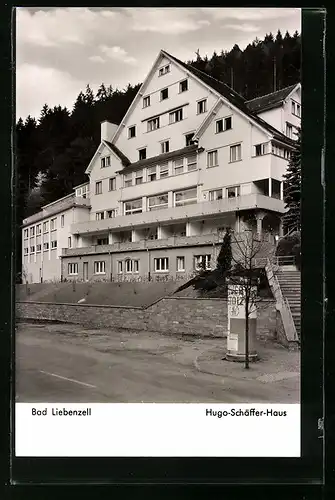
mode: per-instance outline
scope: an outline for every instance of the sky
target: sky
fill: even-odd
[[[88,83],[95,92],[101,83],[114,88],[125,88],[129,82],[134,85],[144,80],[160,50],[165,50],[183,61],[194,59],[198,48],[201,56],[212,55],[214,51],[229,50],[237,43],[242,50],[257,37],[261,39],[271,31],[274,35],[279,28],[284,35],[287,29],[290,34],[301,31],[301,10],[285,8],[132,8],[16,8],[16,115],[25,119],[29,114],[37,119],[45,102],[51,107],[57,105],[66,106],[71,110],[78,94]]]

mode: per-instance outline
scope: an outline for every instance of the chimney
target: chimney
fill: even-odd
[[[102,123],[101,121],[101,141],[105,140],[110,142],[113,138],[118,127],[119,126],[115,124],[107,121],[103,121]]]

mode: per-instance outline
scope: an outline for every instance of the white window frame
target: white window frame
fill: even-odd
[[[95,261],[94,264],[94,273],[95,275],[99,275],[106,274],[106,262],[104,261]]]
[[[197,157],[195,153],[194,155],[193,155],[186,157],[186,168],[187,172],[191,172],[197,170]],[[191,167],[193,168],[190,168]]]
[[[105,237],[103,238],[97,238],[97,245],[108,245],[109,241],[108,243],[108,236],[107,238]]]
[[[179,206],[183,206],[191,204],[196,204],[197,202],[197,189],[195,186],[194,188],[186,189],[174,192],[174,205],[175,207]],[[177,195],[179,194],[183,194],[193,192],[191,191],[195,191],[195,196],[191,197],[193,198],[188,198],[177,201]]]
[[[136,125],[135,125],[128,127],[128,139],[131,139],[136,137]],[[134,131],[134,135],[132,135],[132,131]]]
[[[226,187],[225,194],[226,192],[226,198],[229,199],[236,198],[240,196],[240,186],[238,185],[233,185],[235,186],[230,186]],[[229,190],[232,190],[233,188],[235,192],[235,196],[229,196]]]
[[[39,243],[37,244],[36,245],[36,253],[39,252],[41,252],[41,244]]]
[[[147,182],[152,182],[156,180],[157,180],[157,166],[152,166],[147,168]]]
[[[64,218],[65,220],[64,214],[60,216],[60,223],[62,229],[64,226]]]
[[[30,237],[34,237],[35,235],[35,226],[34,226],[30,228]]]
[[[172,124],[177,123],[183,120],[183,108],[179,108],[174,111],[169,113],[169,124]]]
[[[149,196],[147,199],[147,210],[150,211],[155,211],[161,209],[168,208],[168,193],[164,193],[162,194],[155,195],[153,196]],[[150,200],[154,200],[156,198],[164,197],[162,196],[166,197],[167,201],[163,203],[158,203],[150,205]]]
[[[150,131],[158,130],[160,127],[160,117],[156,117],[147,121],[147,132],[152,132]]]
[[[293,138],[293,125],[287,122],[286,123],[286,136],[291,139]]]
[[[28,229],[24,229],[24,237],[26,240],[29,236],[29,232]]]
[[[30,245],[30,253],[35,253],[35,245]]]
[[[224,132],[232,129],[232,116],[227,116],[229,117],[226,117],[216,120],[216,134]],[[229,128],[227,128],[227,124],[229,120],[231,125]],[[218,130],[219,128],[219,124],[221,123],[222,125],[222,130]]]
[[[137,259],[133,260],[133,272],[134,274],[138,274],[139,272],[139,261],[140,260]]]
[[[180,175],[184,173],[184,158],[179,158],[173,161],[173,174],[176,175]]]
[[[68,238],[68,248],[72,248],[72,239],[70,235]]]
[[[57,240],[53,240],[52,242],[51,240],[51,249],[56,249],[57,247]]]
[[[117,273],[119,274],[123,274],[123,261],[117,261]]]
[[[105,156],[101,158],[101,168],[106,168],[110,166],[111,166],[111,159],[110,155],[106,156]]]
[[[50,221],[50,230],[53,231],[57,229],[57,217],[53,218]]]
[[[230,163],[231,163],[243,160],[242,159],[242,145],[240,142],[239,144],[235,144],[230,146]],[[235,159],[233,158],[234,156],[233,152],[236,151]],[[239,152],[239,157],[237,153],[237,152]]]
[[[186,147],[190,146],[195,134],[195,132],[191,132],[186,134],[185,135],[185,145]],[[192,138],[188,140],[188,136],[189,137],[192,136]]]
[[[125,273],[127,274],[131,274],[133,271],[133,262],[130,258],[126,258],[128,259],[125,259]]]
[[[222,199],[223,199],[223,191],[221,187],[220,189],[210,190],[209,193],[209,201],[216,201]],[[221,193],[221,196],[219,196],[219,193]]]
[[[207,112],[207,97],[206,99],[202,99],[198,101],[197,102],[197,114],[203,114]]]
[[[116,214],[116,209],[111,209],[106,211],[107,215],[106,219],[107,218],[115,218]],[[113,215],[110,215],[111,214]]]
[[[161,77],[159,76],[164,76],[166,74],[170,72],[170,64],[164,66],[160,68],[159,67],[158,76]]]
[[[185,256],[177,256],[176,259],[176,272],[185,272]],[[183,265],[180,265],[181,264]]]
[[[36,227],[36,235],[41,235],[42,231],[42,227],[41,224],[38,224]]]
[[[45,221],[44,223],[43,221],[43,233],[48,233],[49,231],[49,221]]]
[[[161,179],[169,177],[169,166],[168,162],[165,163],[159,166],[159,173],[160,179]]]
[[[146,148],[142,148],[138,150],[139,154],[139,161],[144,160],[147,158],[146,151],[147,148],[145,147]],[[141,152],[145,151],[143,152],[145,152],[145,157],[143,158],[141,158]]]
[[[97,221],[102,220],[106,219],[105,218],[105,214],[104,211],[98,211],[100,212],[96,212],[96,219]]]
[[[205,269],[207,270],[211,270],[211,255],[209,254],[203,254],[199,255],[195,255],[194,257],[195,261],[195,270],[199,271],[201,269],[200,264],[202,260],[203,257],[205,257]]]
[[[68,263],[68,274],[69,276],[74,275],[78,275],[78,263]]]
[[[139,185],[143,183],[144,179],[144,173],[143,169],[142,169],[135,172],[135,185]]]
[[[29,247],[24,247],[24,255],[28,255],[29,253]]]
[[[269,152],[269,143],[267,142],[263,143],[261,143],[254,146],[255,150],[254,156],[256,157],[265,155],[266,154]],[[257,148],[260,147],[260,154],[257,154]]]
[[[154,259],[154,271],[157,272],[169,272],[169,258],[167,257],[160,257]]]
[[[143,204],[142,198],[140,198],[136,199],[127,201],[124,202],[124,215],[130,215],[138,213],[142,213],[143,209],[142,202]],[[127,209],[126,206],[127,204],[131,204],[136,202],[140,201],[141,201],[141,207],[139,208],[131,208]]]
[[[218,149],[207,152],[207,167],[209,168],[216,167],[219,165],[218,158]]]
[[[116,189],[116,177],[110,177],[109,180],[109,189],[110,193],[111,191],[115,191]]]
[[[188,85],[188,79],[185,79],[180,82],[179,83],[179,93],[182,93],[189,90]],[[185,82],[186,83],[186,87],[183,91],[182,86]]]
[[[164,154],[164,153],[168,153],[170,149],[170,141],[168,140],[166,140],[161,142],[161,153]]]
[[[95,195],[99,195],[102,194],[102,181],[96,181],[95,184]]]
[[[49,242],[44,242],[43,245],[43,251],[48,251],[49,249]]]
[[[163,101],[168,99],[169,97],[169,88],[167,87],[165,88],[160,90],[160,101]],[[166,97],[163,97],[163,93],[166,93]]]
[[[150,104],[151,98],[150,100],[150,95],[143,97],[143,108],[145,108],[150,107],[151,103]]]
[[[124,174],[123,178],[124,184],[124,188],[129,187],[131,187],[133,184],[133,172],[129,172],[129,173]]]

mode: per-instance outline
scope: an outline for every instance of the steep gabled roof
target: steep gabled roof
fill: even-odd
[[[156,163],[163,162],[175,157],[190,154],[195,153],[198,148],[198,145],[191,145],[183,148],[166,153],[163,153],[154,157],[152,157],[129,164],[127,170],[131,170],[139,168]]]
[[[295,141],[290,139],[275,128],[262,119],[254,112],[248,108],[246,100],[236,92],[223,82],[219,81],[205,73],[188,64],[184,63],[165,51],[162,51],[166,56],[191,73],[206,85],[214,90],[227,100],[234,106],[264,129],[268,131],[273,137],[291,146],[295,146],[296,145]]]
[[[85,171],[85,174],[89,174],[92,170],[93,164],[102,146],[105,146],[113,152],[116,157],[120,159],[123,166],[127,166],[131,163],[130,161],[115,145],[108,141],[104,140],[102,140],[94,155]]]
[[[290,86],[269,94],[255,98],[245,102],[249,110],[257,113],[275,108],[281,106],[285,100],[295,89],[299,84],[295,84]]]

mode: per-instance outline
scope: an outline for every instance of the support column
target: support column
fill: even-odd
[[[235,228],[236,233],[240,233],[241,231],[241,220],[240,220],[241,218],[239,213],[236,213]]]
[[[110,245],[114,243],[113,233],[110,231],[108,235],[108,244]]]
[[[170,191],[168,193],[168,207],[173,207],[173,193],[174,192]]]
[[[280,183],[280,200],[284,200],[284,183],[282,180]]]
[[[280,238],[284,236],[284,231],[283,224],[282,220],[280,220],[279,225],[279,236]]]
[[[186,222],[186,237],[192,236],[192,226],[190,222]]]
[[[269,197],[272,197],[272,178],[269,178],[268,181],[268,189]]]
[[[263,220],[266,214],[267,213],[262,212],[258,212],[256,215],[257,229],[257,234],[260,236],[262,236],[263,230]]]

